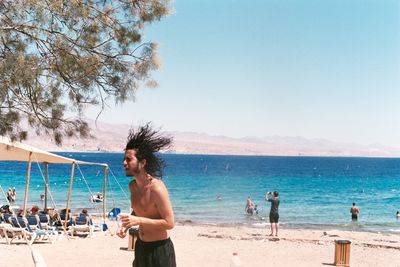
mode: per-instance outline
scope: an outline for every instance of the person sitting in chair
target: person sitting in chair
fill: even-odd
[[[39,212],[39,207],[36,205],[35,205],[31,208],[30,213],[30,215],[37,215]]]
[[[88,219],[90,225],[93,225],[92,219],[88,212],[89,211],[85,208],[83,208],[81,212],[77,218],[75,219],[78,220],[79,220],[80,217],[82,219],[87,218],[87,221]]]

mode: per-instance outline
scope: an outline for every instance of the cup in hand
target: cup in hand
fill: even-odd
[[[120,213],[118,216],[119,220],[120,219],[130,216],[130,214],[128,213]]]
[[[130,216],[130,214],[126,213],[121,213],[119,214],[118,214],[117,218],[118,224],[121,224],[122,223],[122,219],[126,218]]]
[[[120,228],[122,226],[121,223],[121,219],[126,216],[129,216],[129,214],[125,213],[121,213],[117,215],[116,218],[118,228]]]

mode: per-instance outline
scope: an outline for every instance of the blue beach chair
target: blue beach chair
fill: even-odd
[[[38,213],[39,221],[41,229],[49,229],[53,230],[56,228],[53,225],[53,223],[50,216],[48,214],[40,213],[39,215]]]
[[[81,215],[75,218],[74,224],[70,227],[72,237],[78,233],[83,234],[90,236],[93,234],[94,228],[92,220],[90,217],[84,214],[81,214]]]
[[[10,219],[13,215],[8,213],[5,213],[1,214],[2,221],[6,223],[10,223]]]
[[[113,208],[108,214],[108,219],[111,220],[117,220],[118,215],[121,213],[121,209],[119,208]]]
[[[12,228],[7,228],[6,231],[10,234],[8,242],[8,244],[12,244],[11,243],[14,239],[18,239],[22,237],[24,240],[25,238],[26,243],[31,245],[35,240],[37,236],[36,233],[32,233],[32,231],[28,231],[26,228],[26,224],[22,220],[18,218],[13,216],[9,220],[11,224]]]
[[[47,241],[51,243],[54,243],[58,236],[58,232],[53,230],[44,230],[40,229],[40,224],[38,216],[30,216],[30,221],[33,225],[34,223],[35,230],[32,229],[28,220],[26,217],[19,217],[15,218],[15,217],[11,218],[11,224],[15,227],[19,227],[29,233],[30,235],[35,236],[34,240],[41,241]]]

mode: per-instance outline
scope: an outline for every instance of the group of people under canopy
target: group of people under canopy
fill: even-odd
[[[12,141],[8,138],[0,136],[0,161],[18,161],[27,162],[28,164],[26,179],[26,186],[22,204],[21,206],[23,215],[26,215],[29,211],[27,206],[28,204],[28,192],[32,163],[37,163],[40,169],[40,163],[44,163],[44,172],[40,171],[42,174],[44,183],[46,186],[44,194],[41,194],[40,199],[44,201],[44,208],[47,209],[47,193],[49,192],[54,207],[57,208],[51,196],[51,192],[47,185],[49,184],[48,169],[48,164],[64,164],[71,165],[70,179],[66,209],[70,210],[70,199],[75,168],[80,171],[79,165],[96,165],[104,169],[104,191],[105,189],[108,165],[103,163],[87,162],[65,157],[17,142]],[[15,194],[15,189],[9,190],[6,195],[8,205],[10,205],[12,209],[14,207],[16,192]],[[105,191],[103,194],[99,193],[93,195],[103,203],[103,218],[105,219],[106,202],[105,199]]]
[[[88,224],[93,225],[92,217],[88,212],[88,208],[83,208],[80,213],[73,216],[72,215],[70,210],[68,210],[68,218],[67,215],[67,210],[63,209],[59,211],[51,209],[45,209],[41,210],[37,205],[33,205],[31,209],[25,211],[25,213],[23,209],[11,209],[9,205],[4,205],[0,207],[0,214],[9,214],[17,217],[28,216],[44,215],[48,215],[49,221],[50,219],[51,226],[62,227],[63,225],[63,221],[68,220],[67,227],[75,224],[75,223],[83,218],[87,219]]]

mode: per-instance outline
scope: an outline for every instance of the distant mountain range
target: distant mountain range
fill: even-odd
[[[308,139],[301,137],[283,137],[279,136],[263,137],[252,137],[234,138],[223,136],[212,136],[204,133],[182,132],[166,132],[164,133],[174,137],[174,144],[173,148],[165,153],[192,154],[242,155],[308,156],[351,156],[374,157],[400,157],[400,149],[388,147],[380,145],[372,145],[368,146],[356,144],[334,142],[322,139]],[[62,147],[58,147],[48,139],[30,134],[28,139],[24,143],[50,151],[98,151],[123,152],[130,126],[122,124],[111,124],[100,122],[88,121],[92,129],[92,138],[86,139],[72,138],[74,139],[64,139]]]

